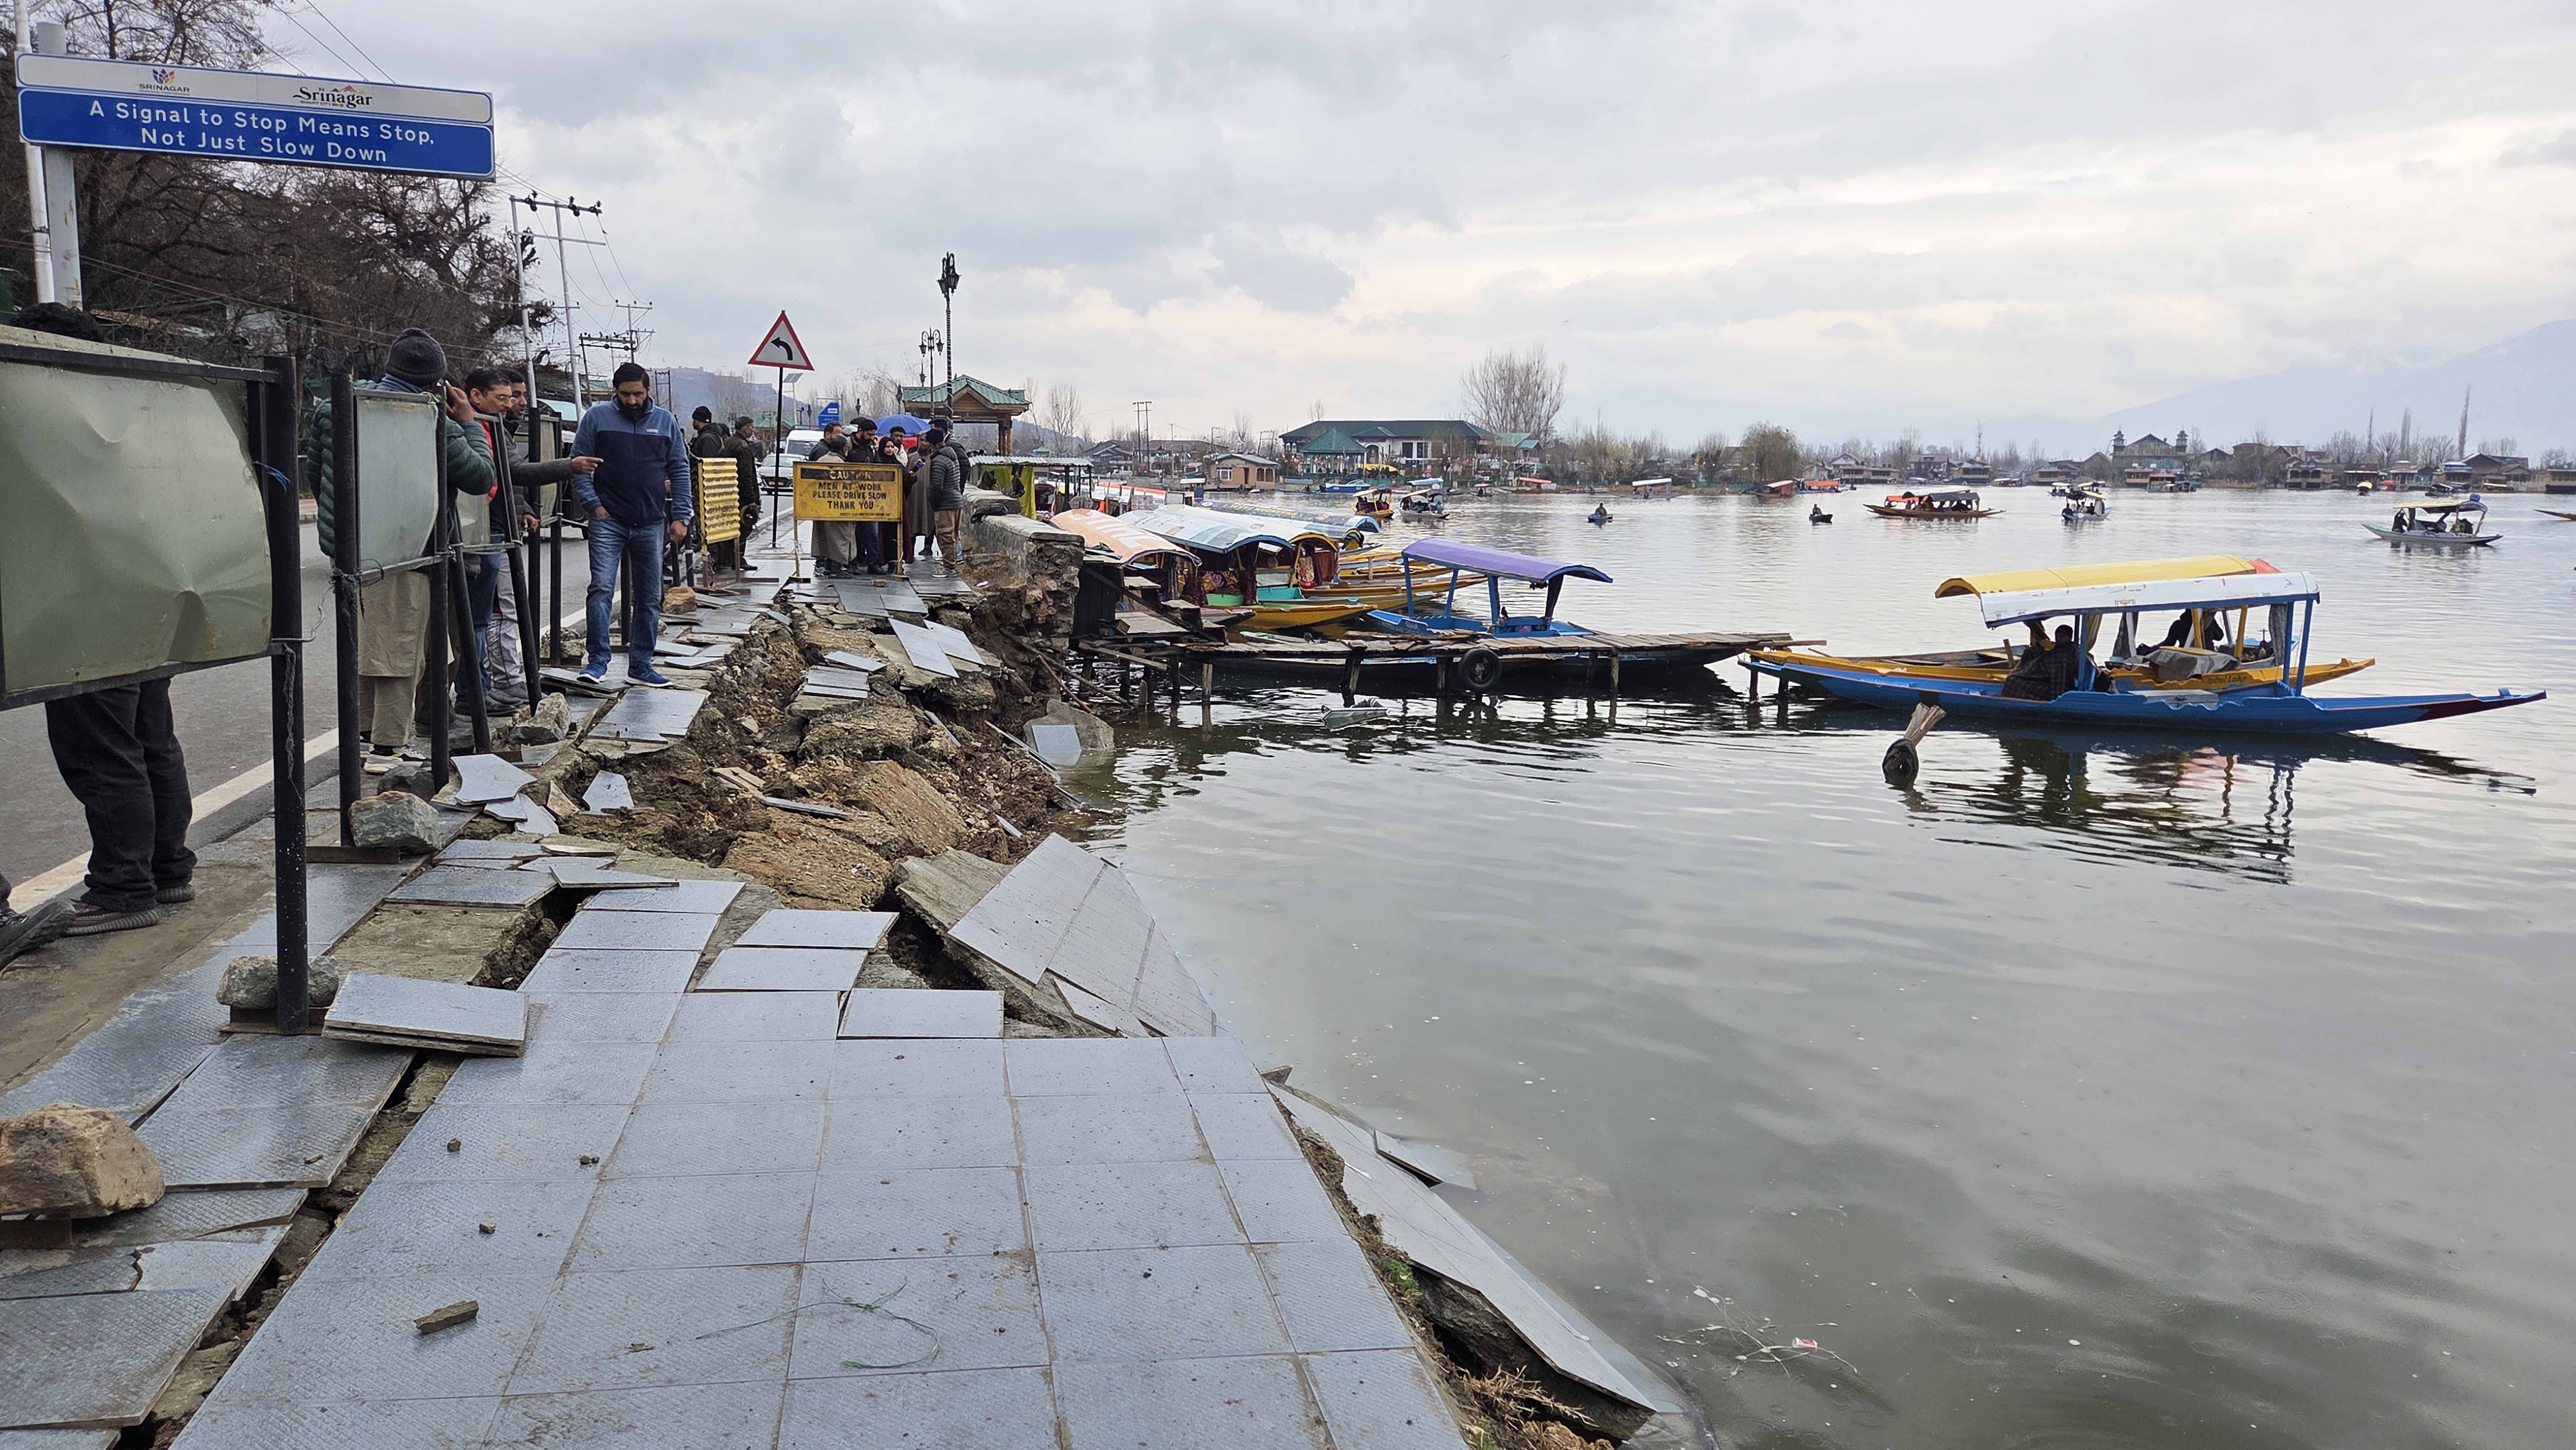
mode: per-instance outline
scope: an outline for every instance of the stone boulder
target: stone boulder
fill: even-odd
[[[217,996],[219,1004],[246,1010],[267,1010],[275,1008],[278,966],[274,955],[236,956],[227,965]],[[339,959],[325,954],[307,959],[307,1005],[320,1008],[333,1002],[346,974]]]
[[[922,737],[923,721],[909,705],[896,700],[873,699],[831,709],[810,721],[796,750],[805,758],[836,757],[854,760],[885,756],[913,747]]]
[[[350,806],[353,845],[360,847],[390,847],[406,855],[424,855],[436,849],[439,820],[435,809],[422,797],[402,789],[390,789],[380,794],[361,798]]]
[[[569,734],[571,726],[568,702],[562,694],[547,694],[530,710],[528,718],[515,726],[516,737],[521,744],[541,744],[561,741]]]
[[[893,761],[871,761],[857,772],[856,796],[904,835],[903,855],[934,855],[953,848],[969,828],[953,804],[920,775]]]
[[[166,1190],[160,1164],[120,1116],[102,1109],[58,1102],[0,1121],[0,1215],[33,1214],[79,1218],[96,1217],[152,1205]]]

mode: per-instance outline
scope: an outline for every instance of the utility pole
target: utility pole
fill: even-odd
[[[634,340],[628,349],[629,359],[633,360],[635,352],[653,333],[649,330],[639,333],[634,326],[636,313],[651,311],[654,304],[628,301],[617,301],[612,304],[626,314],[625,335]]]
[[[601,203],[579,206],[577,199],[568,197],[561,202],[540,199],[532,193],[525,198],[512,198],[515,205],[526,205],[533,213],[539,208],[550,209],[554,214],[553,238],[557,244],[559,273],[562,283],[560,305],[563,313],[568,359],[572,365],[573,400],[576,414],[582,411],[586,403],[580,346],[574,330],[574,305],[565,248],[569,242],[605,246],[604,242],[583,238],[567,238],[561,229],[565,213],[577,216],[585,213],[596,216],[601,213]]]
[[[73,152],[68,148],[27,146],[35,273],[39,302],[59,302],[74,308],[84,307]],[[64,26],[52,21],[30,24],[34,0],[20,0],[18,11],[19,52],[31,49],[40,54],[59,55],[68,53]]]

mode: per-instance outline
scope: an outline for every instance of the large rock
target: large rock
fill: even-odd
[[[955,807],[920,775],[893,761],[871,761],[857,772],[856,795],[903,834],[905,855],[933,855],[955,847],[968,828]]]
[[[519,742],[527,744],[550,743],[563,740],[570,731],[570,715],[566,698],[560,694],[547,694],[530,710],[529,717],[514,728]]]
[[[856,909],[872,909],[883,895],[892,877],[886,859],[856,840],[826,828],[824,824],[773,811],[770,829],[744,834],[735,840],[722,865],[795,897]]]
[[[350,808],[353,844],[360,847],[391,847],[407,855],[426,854],[436,849],[439,821],[435,809],[422,797],[398,789],[356,800]]]
[[[273,955],[237,956],[228,963],[217,996],[219,1004],[247,1010],[269,1010],[276,1006],[277,962]],[[309,1006],[327,1006],[333,1002],[345,976],[344,967],[335,956],[323,955],[307,959],[307,1000]]]
[[[99,1108],[57,1103],[0,1121],[0,1215],[39,1214],[63,1217],[95,1217],[148,1206],[160,1200],[165,1190],[162,1167],[120,1116]]]

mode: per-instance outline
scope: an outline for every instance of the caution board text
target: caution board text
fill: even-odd
[[[902,471],[896,465],[800,462],[793,467],[794,516],[803,520],[893,522],[902,519]]]

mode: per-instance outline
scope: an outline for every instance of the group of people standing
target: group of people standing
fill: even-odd
[[[947,574],[956,575],[960,559],[960,526],[971,459],[945,423],[935,422],[915,438],[903,424],[891,424],[882,438],[875,420],[862,418],[848,428],[837,422],[826,425],[822,436],[809,447],[806,460],[888,464],[902,469],[902,519],[897,522],[818,521],[814,527],[814,549],[822,577],[855,577],[866,574],[900,573],[905,562],[928,553],[925,541],[935,547]]]

